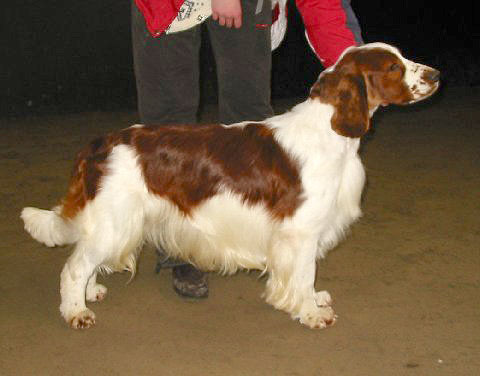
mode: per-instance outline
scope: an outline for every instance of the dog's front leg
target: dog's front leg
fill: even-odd
[[[266,301],[276,308],[288,312],[295,319],[299,319],[301,323],[311,328],[324,328],[335,323],[335,314],[332,308],[330,295],[326,291],[316,292],[314,288],[316,264],[317,236],[296,231],[283,231],[273,239],[267,260],[267,267],[269,274],[265,295]]]

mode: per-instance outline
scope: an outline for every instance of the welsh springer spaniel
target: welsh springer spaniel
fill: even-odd
[[[245,122],[229,126],[218,125],[170,126],[151,127],[136,125],[95,140],[78,154],[68,192],[59,205],[51,211],[25,207],[21,215],[26,229],[34,239],[50,247],[77,243],[61,274],[61,313],[72,328],[87,328],[95,324],[95,314],[85,306],[85,301],[101,301],[108,290],[96,282],[96,273],[128,270],[134,274],[137,255],[146,241],[162,248],[171,256],[189,261],[203,270],[216,270],[229,275],[240,269],[259,269],[267,274],[265,301],[311,328],[324,328],[336,322],[329,292],[314,290],[316,259],[321,258],[343,237],[347,229],[361,214],[360,201],[366,175],[357,153],[361,137],[370,129],[370,118],[379,105],[415,103],[432,95],[439,86],[439,71],[405,59],[396,48],[378,42],[347,49],[334,66],[322,72],[306,100],[287,113],[258,122]]]

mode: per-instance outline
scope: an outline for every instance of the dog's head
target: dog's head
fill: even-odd
[[[372,43],[357,47],[350,47],[343,53],[334,66],[322,72],[319,78],[312,88],[310,94],[310,98],[318,98],[321,102],[333,105],[335,110],[332,120],[332,127],[334,131],[343,136],[352,137],[360,137],[366,133],[370,126],[370,117],[378,106],[385,106],[391,104],[404,105],[414,103],[430,96],[438,89],[440,72],[430,67],[410,61],[403,57],[397,48],[381,43]]]

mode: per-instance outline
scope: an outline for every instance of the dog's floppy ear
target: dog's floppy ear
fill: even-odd
[[[360,74],[344,73],[340,71],[332,70],[334,71],[324,72],[312,88],[310,94],[310,98],[318,98],[321,102],[330,104],[336,109],[331,119],[332,125],[332,129],[337,133],[346,137],[357,138],[362,136],[368,131],[370,126],[367,90],[363,76]]]

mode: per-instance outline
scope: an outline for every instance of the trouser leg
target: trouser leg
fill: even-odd
[[[138,110],[141,122],[145,124],[174,124],[183,123],[192,124],[197,122],[197,116],[199,101],[199,50],[201,43],[201,30],[199,26],[187,31],[153,38],[146,28],[143,16],[134,4],[132,4],[132,40],[134,67],[137,91]],[[208,293],[207,276],[203,273],[186,264],[174,264],[168,265],[173,267],[173,280],[175,290],[181,295],[196,297],[206,297]],[[157,272],[165,263],[163,250],[159,250],[159,261],[157,265]]]
[[[138,109],[141,122],[147,124],[188,123],[196,123],[199,100],[199,50],[201,42],[201,31],[199,26],[183,32],[161,36],[157,38],[152,37],[146,28],[143,16],[134,3],[132,5],[132,40],[134,67],[137,91]]]
[[[248,120],[262,120],[272,115],[271,100],[271,49],[270,26],[272,21],[270,0],[263,0],[263,5],[260,12],[256,15],[258,0],[242,0],[242,27],[238,29],[227,29],[211,19],[206,21],[215,59],[217,70],[219,97],[219,118],[220,122],[227,124]]]

